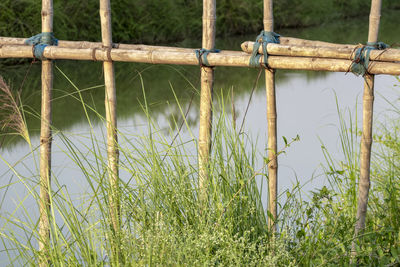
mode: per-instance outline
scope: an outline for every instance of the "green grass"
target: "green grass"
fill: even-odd
[[[104,153],[104,137],[96,135],[92,127],[90,132],[79,138],[54,129],[54,133],[62,141],[65,154],[71,159],[88,189],[76,199],[70,192],[71,188],[58,182],[57,173],[53,173],[51,224],[51,246],[49,250],[49,258],[54,266],[265,266],[341,266],[349,264],[351,243],[354,237],[358,167],[359,129],[353,125],[358,121],[346,113],[339,113],[339,132],[343,155],[341,162],[333,159],[323,146],[326,159],[325,174],[330,184],[309,193],[302,192],[301,184],[280,194],[278,225],[279,232],[275,235],[267,231],[267,215],[262,204],[262,195],[266,193],[267,183],[265,151],[258,151],[256,142],[244,133],[239,133],[233,126],[224,105],[226,96],[220,94],[215,109],[208,199],[206,207],[201,206],[198,200],[198,189],[197,142],[193,135],[190,139],[179,136],[171,143],[183,119],[185,130],[191,132],[189,124],[184,119],[184,109],[178,104],[181,114],[171,120],[170,133],[165,133],[154,120],[145,96],[142,101],[143,111],[147,117],[147,134],[120,135],[121,173],[125,178],[121,181],[122,228],[121,235],[114,235],[111,230],[109,214],[107,207],[110,190],[107,178],[107,160]],[[359,264],[377,266],[377,265],[396,266],[400,265],[400,222],[397,217],[400,211],[399,162],[400,142],[398,136],[399,120],[393,119],[393,125],[379,126],[375,138],[372,174],[372,184],[366,228],[359,246]],[[20,174],[10,165],[20,183],[26,186],[27,194],[21,197],[20,205],[14,214],[1,214],[4,223],[1,227],[0,238],[12,265],[36,265],[41,254],[37,251],[37,219],[24,203],[28,197],[38,201],[37,186],[38,175],[33,169],[31,177]],[[92,126],[92,120],[88,113],[96,111],[90,103],[84,102],[79,88],[69,81],[78,92],[72,96],[80,101],[88,123]],[[112,254],[112,247],[115,243],[120,249],[118,254]],[[295,144],[296,137],[286,145]],[[31,153],[38,156],[34,146]],[[104,117],[97,113],[100,120],[104,121]]]

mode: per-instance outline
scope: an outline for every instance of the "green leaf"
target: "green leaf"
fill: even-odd
[[[282,136],[282,137],[284,141],[286,147],[288,144],[287,138],[284,136]]]

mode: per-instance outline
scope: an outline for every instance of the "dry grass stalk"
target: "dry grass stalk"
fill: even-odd
[[[24,138],[24,139],[31,147],[31,143],[28,130],[21,108],[19,100],[19,95],[14,96],[10,88],[0,75],[0,115],[2,119],[0,122],[1,126],[1,130],[10,130]]]
[[[103,62],[105,85],[105,104],[106,116],[107,138],[107,147],[108,165],[109,179],[111,191],[109,199],[109,204],[110,214],[113,231],[117,237],[120,231],[120,211],[119,188],[119,175],[118,170],[119,156],[117,134],[117,123],[116,104],[117,106],[115,79],[113,62],[109,59]],[[102,44],[105,49],[111,49],[112,45],[111,14],[110,0],[100,0],[100,16],[101,22]]]
[[[195,54],[195,50],[191,49],[186,52],[170,51],[150,50],[120,49],[111,49],[110,53],[105,49],[94,49],[62,48],[54,46],[47,46],[44,51],[44,57],[51,59],[93,60],[105,61],[109,60],[109,56],[113,61],[130,62],[137,62],[155,64],[197,65],[198,61]],[[305,70],[320,71],[343,72],[348,72],[353,60],[323,58],[305,57],[273,56],[268,56],[268,62],[269,68],[278,69]],[[225,66],[248,67],[251,55],[244,52],[234,51],[222,51],[219,53],[210,53],[207,57],[209,63],[213,66]],[[0,58],[33,58],[32,46],[10,45],[4,45],[0,47]],[[377,74],[400,75],[400,63],[384,62],[374,61],[370,62],[369,71],[372,74]]]
[[[312,46],[308,46],[290,45],[274,44],[272,43],[267,45],[268,54],[273,55],[303,57],[327,58],[342,59],[348,59],[355,60],[355,49],[361,46],[343,47],[332,47]],[[399,62],[400,60],[400,49],[389,49],[391,48],[383,50],[372,50],[370,53],[370,60],[374,61]],[[244,52],[251,54],[253,50],[254,42],[248,41],[242,43],[241,47]],[[262,47],[259,48],[259,53],[263,54]]]
[[[360,154],[360,173],[358,193],[358,199],[355,232],[355,238],[352,243],[352,256],[356,257],[357,255],[356,247],[359,240],[359,235],[362,234],[365,227],[365,222],[368,204],[368,200],[370,185],[370,161],[371,157],[372,135],[373,112],[374,90],[374,75],[368,74],[364,77],[365,79],[363,101],[363,125]],[[368,42],[373,43],[378,42],[378,36],[381,12],[381,8],[382,0],[372,0],[371,5],[371,9],[369,23],[369,29]]]
[[[41,114],[40,147],[40,207],[39,230],[39,250],[43,253],[39,263],[40,266],[49,266],[48,250],[50,249],[50,224],[49,220],[50,216],[51,202],[50,194],[51,186],[51,153],[52,135],[51,128],[52,112],[51,105],[53,82],[53,64],[51,60],[42,60],[42,71],[41,75],[42,85]],[[42,0],[42,32],[53,32],[53,4],[52,0]]]
[[[213,94],[214,72],[212,67],[201,66],[201,84],[200,107],[199,143],[199,153],[198,157],[199,165],[199,185],[200,201],[206,201],[207,197],[208,171],[209,165],[209,157],[211,148],[212,126],[212,104]],[[202,48],[207,49],[214,49],[215,45],[215,35],[216,13],[216,4],[215,0],[203,0],[203,25]]]
[[[277,176],[278,164],[276,155],[277,151],[277,128],[276,123],[277,119],[276,106],[275,81],[275,69],[266,69],[265,72],[266,92],[267,98],[268,145],[268,157],[270,160],[270,164],[268,164],[268,185],[269,189],[268,200],[269,198],[268,206],[268,210],[272,218],[268,216],[268,225],[270,231],[276,231],[276,226],[275,221],[277,217]],[[273,31],[274,22],[273,17],[273,0],[264,0],[264,31]]]

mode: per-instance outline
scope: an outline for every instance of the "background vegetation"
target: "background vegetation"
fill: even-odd
[[[111,2],[112,7],[113,39],[117,42],[153,43],[182,41],[187,38],[195,38],[199,41],[201,34],[202,0],[148,0],[144,1],[134,0],[115,0]],[[360,0],[315,0],[311,1],[291,0],[275,1],[275,14],[276,28],[289,27],[301,27],[315,25],[334,20],[342,20],[368,14],[370,1]],[[54,2],[54,32],[59,39],[100,41],[100,25],[97,0],[61,0]],[[262,16],[263,2],[259,0],[219,0],[217,7],[217,27],[218,35],[232,35],[250,33],[257,33],[262,27]],[[41,31],[41,2],[33,0],[3,0],[0,4],[0,36],[28,37]],[[384,9],[400,8],[400,1],[384,1]]]

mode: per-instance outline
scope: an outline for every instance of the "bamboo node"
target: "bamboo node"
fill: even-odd
[[[104,60],[110,62],[112,61],[111,55],[111,51],[112,47],[110,46],[104,46],[103,44],[102,49],[104,51],[106,51],[107,60]]]
[[[152,50],[149,50],[149,55],[150,61],[153,65],[154,64],[153,53],[154,49],[150,49]]]
[[[365,102],[369,102],[374,100],[374,96],[368,95],[364,95],[363,98],[364,103]]]
[[[202,19],[205,21],[216,21],[216,16],[205,16],[203,15]]]
[[[45,137],[40,138],[40,143],[41,145],[51,143],[53,138],[51,136],[48,138],[43,138]]]
[[[43,10],[42,9],[41,14],[42,17],[51,16],[53,15],[53,12],[48,10]]]
[[[363,136],[362,137],[362,142],[368,145],[372,144],[373,140],[372,138],[367,138]]]
[[[95,47],[95,48],[92,49],[92,59],[93,61],[97,61],[96,54],[96,50],[99,49]]]

